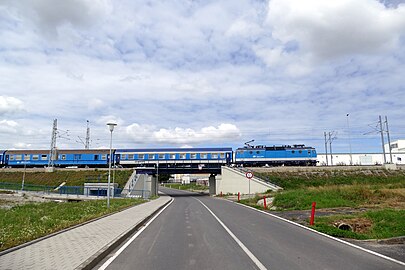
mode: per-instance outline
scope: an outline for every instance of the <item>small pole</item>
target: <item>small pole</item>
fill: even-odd
[[[240,192],[238,192],[238,202],[240,202]]]
[[[24,168],[22,181],[22,185],[21,190],[24,191],[25,178],[26,170],[26,162],[24,162]]]
[[[222,190],[220,193],[220,197],[224,196],[223,195]]]
[[[264,201],[264,209],[267,209],[266,196],[263,197]]]
[[[312,208],[310,220],[310,225],[313,226],[314,224],[314,220],[315,212],[316,202],[313,202],[312,204]]]

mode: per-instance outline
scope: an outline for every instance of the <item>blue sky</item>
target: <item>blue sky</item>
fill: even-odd
[[[114,132],[114,146],[130,148],[161,147],[241,146],[244,142],[253,139],[259,144],[293,144],[302,143],[316,147],[320,153],[324,151],[324,132],[335,131],[337,139],[332,144],[336,152],[348,152],[349,138],[348,119],[353,152],[375,152],[381,149],[379,134],[373,131],[379,115],[388,116],[392,140],[405,139],[405,49],[405,5],[402,1],[350,0],[323,1],[281,0],[166,1],[50,0],[14,1],[2,0],[0,6],[0,149],[47,149],[50,144],[52,121],[57,117],[59,130],[69,132],[57,141],[58,148],[83,148],[78,137],[85,137],[86,120],[90,121],[92,144],[94,148],[109,147],[109,132],[105,124],[111,120],[119,124]]]

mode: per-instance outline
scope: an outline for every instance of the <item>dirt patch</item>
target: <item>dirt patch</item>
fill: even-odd
[[[37,202],[37,203],[50,201],[40,197],[31,195],[32,194],[26,193],[11,193],[7,194],[3,193],[0,193],[0,208],[5,209],[9,209],[17,205],[22,205],[26,203],[30,203]]]

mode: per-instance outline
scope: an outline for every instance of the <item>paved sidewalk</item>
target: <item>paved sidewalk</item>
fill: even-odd
[[[170,201],[170,197],[163,196],[157,199],[131,208],[84,225],[64,232],[22,248],[6,254],[0,257],[0,269],[39,269],[43,270],[54,269],[82,269],[97,257],[110,246],[149,216],[161,207]]]

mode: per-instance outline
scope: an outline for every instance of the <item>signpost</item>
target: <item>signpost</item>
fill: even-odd
[[[249,171],[245,173],[247,179],[248,177],[249,180],[249,198],[250,196],[251,192],[250,189],[251,191],[250,186],[251,179],[252,179],[254,175],[253,172]]]

